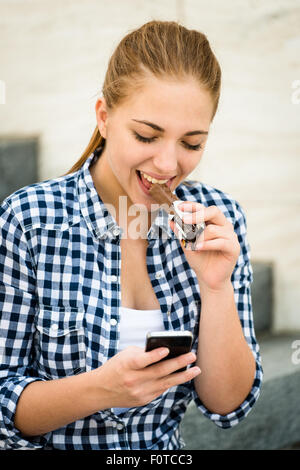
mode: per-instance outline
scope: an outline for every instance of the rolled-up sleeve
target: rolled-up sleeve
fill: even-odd
[[[5,200],[0,207],[0,449],[39,448],[44,447],[52,433],[26,439],[14,425],[14,418],[19,397],[27,385],[37,380],[43,380],[34,376],[34,371],[31,364],[31,356],[34,326],[34,317],[36,305],[35,295],[36,283],[34,270],[25,233],[9,203]]]
[[[256,339],[254,327],[251,294],[251,284],[253,281],[253,271],[250,259],[251,254],[247,236],[247,224],[245,214],[241,206],[235,201],[234,209],[235,219],[233,225],[241,247],[240,254],[232,275],[231,280],[234,290],[234,295],[238,313],[245,338],[252,352],[255,359],[256,365],[255,375],[253,381],[252,387],[248,395],[238,408],[225,415],[210,412],[203,404],[199,398],[194,385],[192,380],[192,397],[196,405],[206,417],[213,421],[218,427],[225,428],[230,428],[236,425],[248,415],[259,397],[263,378],[263,372],[259,347]]]

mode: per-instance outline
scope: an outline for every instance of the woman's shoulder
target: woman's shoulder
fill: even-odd
[[[175,193],[180,199],[185,200],[198,202],[202,204],[206,207],[214,205],[218,207],[223,212],[226,217],[230,219],[233,225],[240,219],[246,225],[246,220],[245,213],[241,205],[233,196],[226,192],[206,183],[195,180],[185,180],[175,189]]]
[[[78,214],[77,203],[77,183],[76,172],[66,175],[25,186],[17,190],[5,198],[0,207],[2,215],[6,211],[11,211],[18,220],[21,226],[25,229],[36,227],[51,227],[55,228],[69,225],[71,220]]]

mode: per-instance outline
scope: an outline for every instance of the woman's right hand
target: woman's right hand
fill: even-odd
[[[196,355],[192,352],[170,359],[157,363],[169,354],[169,350],[165,348],[157,348],[151,351],[145,352],[142,348],[135,346],[129,346],[111,358],[100,367],[92,371],[95,382],[98,381],[99,389],[99,395],[106,391],[109,395],[110,407],[134,407],[143,406],[149,403],[173,386],[181,384],[191,380],[201,373],[200,368],[194,367],[181,372],[173,373],[178,370],[196,361]]]

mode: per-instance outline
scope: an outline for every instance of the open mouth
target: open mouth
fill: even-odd
[[[142,173],[138,170],[136,170],[137,175],[144,188],[148,191],[150,190],[153,184],[155,184],[148,180],[144,177],[143,173]],[[163,184],[166,184],[169,188],[172,182],[175,177],[174,175],[174,177],[169,179],[168,181]]]
[[[151,189],[153,183],[147,180],[139,170],[136,170],[138,176],[144,187],[148,190],[150,190],[150,187]]]

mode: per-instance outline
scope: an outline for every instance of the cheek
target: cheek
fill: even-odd
[[[179,164],[180,170],[182,174],[183,175],[185,176],[191,173],[196,167],[199,162],[199,159],[196,160],[195,158],[185,158],[178,162]]]
[[[181,160],[178,161],[178,169],[180,174],[179,178],[174,180],[174,186],[176,187],[190,175],[197,166],[200,160],[199,156],[197,159],[193,158],[185,158]]]
[[[200,164],[204,149],[199,150],[201,151],[196,152],[195,151],[196,155],[191,155],[189,160],[187,164],[186,165],[187,172],[190,173]],[[193,153],[192,151],[191,153]]]
[[[134,174],[137,169],[142,169],[147,167],[151,167],[151,163],[149,163],[152,157],[151,152],[145,148],[144,149],[139,146],[131,145],[129,149],[129,146],[124,153],[124,150],[122,154],[123,156],[122,167],[128,171],[126,172]]]
[[[111,155],[110,162],[111,167],[114,173],[120,181],[125,182],[131,177],[135,177],[136,173],[135,170],[142,167],[144,160],[143,156],[141,152],[134,148],[134,146],[129,147],[125,147],[118,144],[114,148],[114,150]]]

